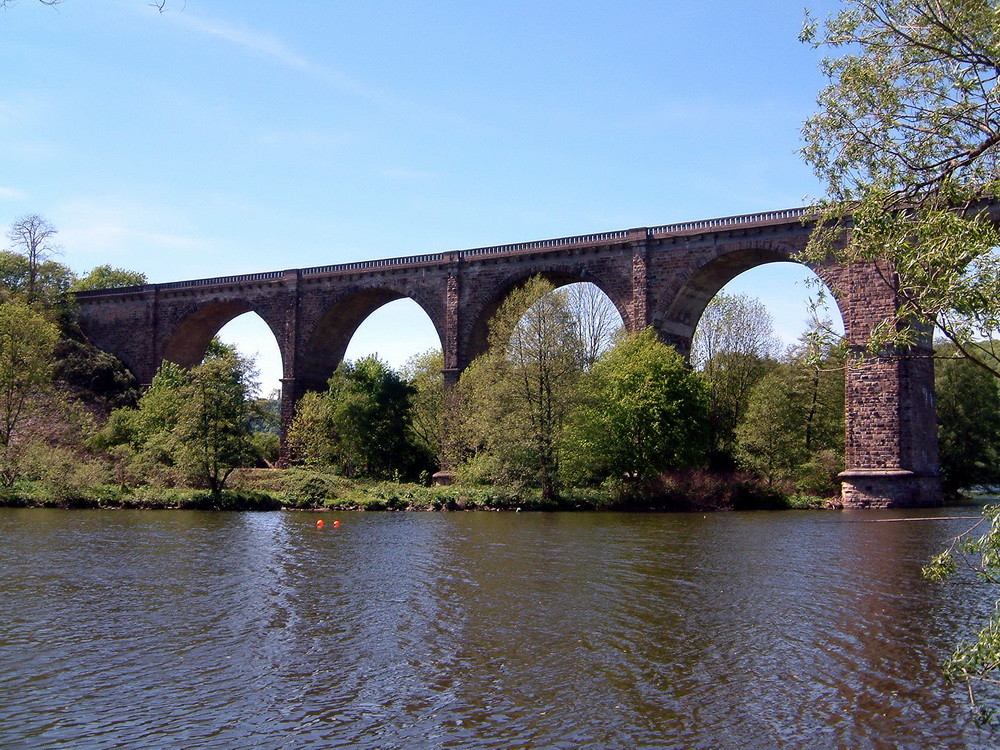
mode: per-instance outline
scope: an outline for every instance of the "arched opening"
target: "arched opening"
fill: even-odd
[[[555,291],[567,297],[571,306],[589,323],[579,333],[592,343],[591,350],[598,354],[606,349],[614,332],[623,325],[628,313],[628,292],[624,290],[615,290],[592,278],[583,278],[579,274],[568,271],[547,271],[519,279],[507,285],[485,304],[472,323],[465,354],[467,364],[486,351],[489,345],[490,327],[497,313],[514,292],[521,289],[533,279],[540,278],[554,287]]]
[[[299,362],[298,373],[303,390],[323,390],[328,379],[345,358],[357,359],[375,353],[393,368],[400,369],[411,356],[431,348],[441,348],[441,333],[424,306],[394,289],[374,288],[358,290],[342,297],[327,309],[309,335],[302,358]]]
[[[378,478],[401,477],[410,481],[437,471],[443,374],[438,330],[427,311],[416,301],[392,289],[380,288],[357,290],[342,297],[325,312],[308,339],[308,347],[300,363],[299,395],[294,420],[290,425],[293,436],[292,459],[331,465],[345,476]],[[433,352],[409,369],[406,364],[429,350]],[[351,408],[337,408],[346,402]]]
[[[838,493],[838,474],[844,469],[844,354],[840,346],[845,326],[836,299],[818,275],[804,265],[788,262],[766,262],[725,279],[726,272],[740,269],[728,259],[708,269],[684,295],[688,315],[698,314],[691,341],[691,362],[704,381],[710,404],[711,464],[715,469],[747,471],[780,491],[825,497]]]
[[[714,346],[699,347],[697,342],[705,340],[706,328],[711,323],[704,314],[719,297],[739,298],[755,300],[766,314],[763,322],[768,330],[756,330],[765,336],[770,332],[774,338],[772,349],[775,357],[780,357],[791,347],[796,346],[813,325],[825,326],[832,337],[838,338],[844,335],[843,318],[835,297],[820,277],[805,265],[788,261],[777,261],[761,264],[737,274],[711,295],[699,312],[697,324],[692,332],[694,348],[691,353],[693,366],[701,370],[705,359],[711,356]],[[699,297],[699,302],[705,297],[702,293]]]
[[[589,369],[599,356],[611,348],[616,336],[625,324],[621,314],[610,298],[597,285],[590,282],[572,282],[553,289],[549,294],[556,296],[569,314],[570,321],[579,349],[580,360],[584,369]],[[519,325],[524,327],[533,311],[529,309],[522,314]],[[542,303],[540,299],[533,308]]]
[[[345,350],[344,359],[356,360],[371,355],[376,356],[398,372],[414,357],[427,351],[441,349],[441,340],[429,316],[416,302],[408,298],[401,298],[384,304],[369,314],[354,331]]]
[[[188,368],[199,364],[203,359],[213,338],[217,336],[225,343],[234,345],[243,354],[254,358],[261,372],[260,383],[260,393],[266,396],[279,387],[282,370],[282,357],[274,331],[249,305],[243,302],[229,302],[206,305],[188,316],[179,324],[164,348],[162,358]]]
[[[264,320],[254,312],[247,312],[229,321],[216,333],[216,337],[223,343],[234,347],[240,354],[253,360],[257,371],[257,392],[260,397],[274,400],[280,397],[281,381],[283,372],[281,352],[273,333]]]

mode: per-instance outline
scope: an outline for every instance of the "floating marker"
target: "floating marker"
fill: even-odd
[[[335,520],[333,523],[334,528],[338,528],[340,526],[340,522],[339,520]]]
[[[321,529],[323,528],[325,524],[323,520],[321,519],[316,522],[316,524],[317,528]]]

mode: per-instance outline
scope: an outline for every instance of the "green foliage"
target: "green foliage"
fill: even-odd
[[[253,461],[254,452],[250,437],[250,396],[253,388],[252,367],[250,361],[237,357],[224,356],[210,358],[189,372],[181,392],[176,424],[173,430],[175,459],[195,485],[206,483],[214,494],[220,493],[233,470]]]
[[[954,347],[943,347],[935,361],[935,385],[937,393],[938,432],[941,470],[945,490],[951,494],[974,485],[1000,482],[1000,389],[994,376],[968,359],[948,357],[949,352],[954,353]]]
[[[788,485],[803,494],[831,496],[840,487],[836,476],[842,469],[844,422],[844,365],[842,352],[838,349],[814,350],[814,340],[807,333],[786,362],[777,365],[752,388],[744,417],[737,428],[735,451],[741,466],[763,477],[770,485]]]
[[[566,472],[579,479],[598,481],[609,479],[644,484],[664,473],[677,469],[694,467],[703,463],[707,447],[708,397],[703,384],[687,367],[683,359],[674,349],[663,344],[651,328],[640,333],[622,337],[611,350],[599,357],[585,378],[582,389],[587,395],[585,405],[576,414],[567,436],[568,452],[572,457]]]
[[[65,303],[65,295],[72,285],[74,277],[73,273],[67,266],[52,260],[40,262],[34,267],[34,278],[32,283],[32,266],[24,255],[8,250],[0,250],[0,300],[17,299],[24,301],[32,301],[47,309],[61,308]],[[33,293],[29,291],[33,282]]]
[[[101,289],[120,288],[145,285],[148,279],[144,273],[113,267],[109,264],[104,264],[94,268],[84,276],[75,279],[69,287],[69,291],[74,292]]]
[[[782,348],[780,341],[774,332],[772,319],[761,301],[750,296],[719,293],[710,302],[701,316],[692,341],[692,364],[701,374],[708,388],[709,400],[709,464],[715,468],[727,470],[734,466],[735,432],[746,410],[751,390],[773,368]]]
[[[1000,361],[993,354],[990,340],[1000,324],[1000,230],[983,210],[985,200],[999,193],[1000,110],[997,106],[1000,46],[999,2],[984,0],[851,0],[822,27],[810,18],[801,38],[841,53],[823,62],[831,83],[819,94],[820,111],[804,125],[804,156],[827,186],[827,200],[821,207],[821,219],[804,259],[819,263],[831,257],[841,262],[881,262],[881,277],[888,288],[899,292],[902,303],[894,319],[880,326],[868,341],[871,352],[915,344],[932,322],[963,352],[1000,375]]]
[[[538,487],[547,500],[558,494],[558,479],[564,430],[570,413],[578,402],[578,386],[583,364],[580,339],[565,297],[553,292],[551,284],[537,277],[510,294],[493,319],[490,330],[490,349],[469,366],[460,379],[461,418],[460,435],[465,461],[459,473],[470,479]]]
[[[415,356],[409,360],[404,372],[405,377],[412,389],[410,401],[411,427],[416,441],[430,455],[437,456],[439,463],[445,451],[445,400],[443,370],[444,362],[441,350],[432,349]]]
[[[1000,700],[993,675],[1000,664],[1000,609],[998,609],[973,641],[960,645],[944,666],[945,675],[949,680],[966,683],[977,721],[984,723],[993,723],[997,717],[996,703]],[[939,582],[949,579],[957,571],[959,562],[983,581],[990,584],[1000,584],[1000,506],[989,506],[984,509],[983,518],[971,528],[953,539],[947,549],[935,556],[922,572],[927,579]],[[977,692],[983,702],[982,691],[986,691],[985,704],[977,701]],[[986,528],[977,537],[982,527]]]
[[[52,380],[54,351],[58,337],[58,329],[32,307],[20,301],[11,300],[0,304],[0,449],[8,449],[18,427],[22,424],[29,413],[32,399],[50,388]]]
[[[216,495],[220,494],[233,470],[253,461],[255,455],[250,437],[251,400],[253,385],[252,361],[225,352],[222,356],[210,356],[199,366],[187,371],[170,362],[164,362],[135,409],[125,408],[114,411],[104,429],[93,441],[94,448],[115,454],[119,462],[119,476],[125,480],[155,479],[168,487],[182,479],[196,486],[206,486]]]
[[[0,273],[6,282],[10,294],[21,296],[29,303],[40,303],[51,308],[64,302],[64,294],[73,278],[72,272],[66,267],[51,260],[60,251],[52,239],[58,231],[44,218],[36,214],[21,216],[12,224],[7,234],[13,250],[0,258]]]
[[[333,465],[347,477],[392,478],[396,476],[414,478],[432,467],[432,456],[417,440],[411,428],[410,401],[415,389],[376,357],[367,357],[356,362],[343,362],[331,377],[327,393],[309,394],[301,399],[289,435],[289,443],[297,459],[312,465]]]

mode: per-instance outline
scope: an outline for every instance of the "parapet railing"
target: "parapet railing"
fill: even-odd
[[[444,252],[327,265],[297,269],[299,276],[327,275],[340,272],[445,262],[463,258],[607,242],[625,241],[643,235],[648,238],[780,221],[801,220],[810,216],[814,209],[804,208],[794,208],[783,210],[679,223],[629,230],[622,230]],[[134,293],[153,289],[166,290],[276,280],[285,276],[285,271],[265,272],[117,288],[106,290],[88,290],[75,293],[77,298]]]
[[[689,222],[671,224],[649,228],[647,232],[649,237],[659,235],[681,233],[695,230],[724,228],[739,225],[761,223],[773,221],[786,221],[792,219],[801,220],[810,216],[814,213],[815,209],[801,207],[790,209],[753,214],[726,217]]]

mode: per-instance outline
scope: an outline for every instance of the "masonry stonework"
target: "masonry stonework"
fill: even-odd
[[[81,328],[95,345],[118,356],[142,383],[148,383],[163,359],[190,367],[201,360],[213,335],[230,320],[250,310],[258,314],[274,333],[283,361],[281,412],[283,439],[299,398],[308,391],[321,389],[340,361],[355,330],[377,308],[394,299],[410,297],[428,314],[442,342],[446,383],[454,384],[462,370],[486,348],[490,319],[511,291],[538,274],[558,285],[584,281],[596,284],[616,306],[627,328],[634,331],[651,325],[663,339],[687,355],[696,324],[711,298],[737,274],[764,263],[793,260],[808,240],[810,229],[802,209],[793,210],[419,256],[79,293],[77,297]],[[940,503],[932,365],[927,348],[872,357],[862,351],[868,332],[894,312],[896,302],[882,267],[828,265],[812,269],[826,281],[840,309],[853,355],[846,379],[846,448],[842,500],[848,507],[890,507]]]

